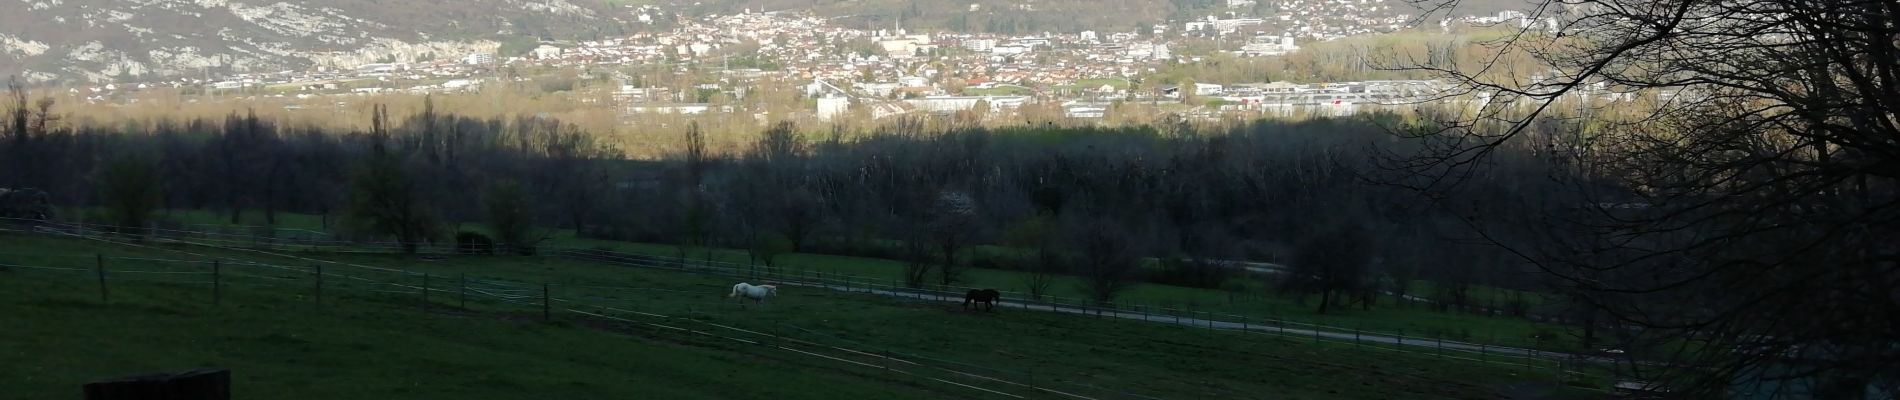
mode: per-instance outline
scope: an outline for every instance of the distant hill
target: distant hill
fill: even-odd
[[[269,71],[326,62],[349,63],[388,58],[458,57],[467,51],[495,47],[502,41],[517,38],[571,39],[625,34],[632,13],[598,0],[24,0],[0,2],[0,75],[24,75],[34,80],[109,81],[155,75],[196,74],[200,71]]]
[[[698,14],[750,11],[812,11],[819,15],[834,18],[837,23],[858,28],[889,28],[899,24],[908,29],[1025,34],[1045,32],[1075,32],[1085,30],[1109,32],[1143,29],[1168,21],[1182,21],[1232,12],[1242,15],[1255,15],[1285,0],[1256,0],[1255,5],[1229,8],[1226,0],[973,0],[955,1],[933,0],[697,0],[680,3]],[[1529,10],[1533,0],[1454,0],[1452,15],[1492,14],[1502,10]],[[1446,0],[1383,0],[1396,11],[1423,14],[1423,8],[1443,4]],[[1304,0],[1310,4],[1319,0]]]
[[[877,29],[900,26],[913,30],[1028,34],[1093,30],[1106,32],[1143,30],[1152,25],[1232,12],[1247,16],[1280,1],[1260,0],[1256,5],[1229,8],[1224,0],[467,0],[0,0],[0,76],[21,75],[32,81],[88,82],[149,81],[158,76],[195,76],[206,73],[278,71],[320,65],[347,67],[379,61],[408,61],[461,56],[471,52],[519,51],[540,39],[567,40],[623,36],[640,29],[664,29],[674,16],[650,15],[660,26],[639,23],[637,5],[652,5],[666,11],[693,15],[728,14],[744,11],[812,11],[847,27]],[[1454,14],[1490,14],[1498,10],[1528,8],[1527,0],[1462,0]],[[1384,0],[1398,10],[1409,0]]]

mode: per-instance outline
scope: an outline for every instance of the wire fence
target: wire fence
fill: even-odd
[[[225,287],[243,287],[277,295],[290,295],[318,305],[334,305],[341,299],[374,301],[379,304],[399,304],[407,300],[417,302],[423,309],[504,312],[539,311],[542,319],[579,317],[624,323],[657,334],[680,334],[759,346],[740,350],[780,351],[845,368],[866,368],[988,395],[1022,399],[1031,392],[1078,399],[1153,398],[1109,389],[1084,387],[1057,381],[1021,381],[939,360],[910,360],[891,350],[785,336],[692,318],[629,309],[556,293],[581,290],[648,291],[680,292],[655,288],[626,287],[593,283],[565,286],[555,283],[536,284],[496,278],[461,275],[451,278],[370,266],[288,265],[224,259],[188,260],[93,255],[94,268],[21,264],[0,256],[0,277],[23,274],[74,280],[96,280],[100,301],[112,302],[112,288],[126,289],[130,285],[148,289],[159,283],[172,290],[210,291],[210,305],[225,303]],[[702,297],[706,292],[691,292]]]
[[[1348,343],[1355,346],[1524,368],[1553,368],[1563,374],[1578,373],[1571,366],[1593,362],[1591,357],[1519,347],[1503,347],[1481,342],[1452,341],[1289,320],[1283,316],[1256,317],[1162,306],[1106,303],[1051,296],[1035,296],[1004,289],[1000,307],[1084,315],[1098,318],[1165,323],[1196,328],[1311,339],[1316,342]],[[710,274],[767,282],[931,301],[962,301],[964,293],[977,288],[959,286],[909,287],[891,278],[874,278],[817,270],[763,266],[599,250],[543,246],[544,255],[622,266]],[[404,251],[402,244],[289,238],[261,238],[235,233],[176,230],[154,230],[147,237],[154,241],[195,245],[238,251],[299,251],[329,253],[394,253]],[[393,269],[271,253],[351,269],[353,273],[331,273],[331,285],[364,284],[369,291],[387,293],[432,292],[425,286],[412,282],[428,275]],[[532,305],[533,289],[514,282],[478,279],[458,291],[521,305]],[[231,284],[257,286],[282,286],[313,279],[282,267],[252,263],[230,263],[242,267],[260,267],[278,272],[232,271],[227,276],[251,281],[235,281]],[[15,231],[69,236],[112,241],[119,228],[101,225],[69,224],[44,224],[33,230],[3,229]],[[104,278],[163,282],[178,281],[204,272],[162,271],[115,271],[98,273]],[[631,288],[602,285],[572,285],[568,287],[597,290],[640,291],[688,293],[667,288]],[[208,261],[139,257],[116,257],[112,260],[181,264],[204,264]],[[17,268],[49,268],[66,272],[85,272],[85,268],[31,266]],[[454,247],[418,246],[431,251],[456,252]],[[362,276],[366,274],[383,274],[380,278]],[[312,270],[321,277],[321,265]]]
[[[1409,335],[1402,331],[1390,331],[1329,325],[1315,317],[1290,314],[1247,316],[1205,309],[1197,310],[1190,304],[1140,304],[1113,302],[1099,303],[1084,299],[1045,295],[1034,296],[1018,290],[1001,290],[1009,304],[1052,311],[1081,310],[1097,316],[1118,316],[1151,321],[1212,322],[1217,329],[1223,323],[1237,323],[1250,326],[1269,323],[1340,333],[1352,332],[1390,338],[1394,341],[1429,342],[1445,341],[1452,348],[1523,355],[1564,354],[1550,351],[1542,343],[1518,341],[1493,335],[1474,342],[1468,332],[1436,332],[1433,337]],[[409,252],[424,254],[443,254],[502,251],[513,248],[505,243],[479,248],[462,247],[446,243],[409,243],[350,240],[346,236],[306,230],[290,230],[259,227],[238,227],[214,231],[148,228],[143,236],[150,240],[263,250],[353,254],[385,254]],[[908,288],[896,279],[843,274],[833,271],[791,268],[768,268],[764,271],[775,278],[822,286],[878,286],[898,289],[912,295],[931,296],[939,300],[960,299],[964,292],[979,288],[948,285],[931,285],[921,288]],[[759,266],[715,261],[570,248],[539,246],[542,250],[587,254],[595,261],[659,268],[671,267],[683,270],[706,269],[730,269],[759,270]],[[109,237],[126,228],[109,225],[55,222],[40,222],[40,230],[91,237]],[[285,233],[282,237],[259,235],[255,232]],[[1461,337],[1466,340],[1445,340],[1446,336]],[[748,272],[747,277],[759,278],[765,276]]]
[[[1528,366],[1588,358],[1566,353],[1541,351],[1536,349],[1498,346],[1482,342],[1471,342],[1412,336],[1289,320],[1282,317],[1259,317],[1177,308],[1102,303],[1046,295],[1039,298],[1014,291],[1004,290],[999,307],[1075,314],[1093,317],[1166,323],[1207,329],[1249,331],[1282,335],[1302,335],[1369,346],[1386,345],[1396,348],[1426,349],[1432,354],[1459,355],[1484,362]],[[594,249],[552,248],[544,252],[553,256],[631,267],[712,274],[775,283],[866,293],[921,300],[961,302],[972,287],[945,285],[910,287],[894,279],[877,279],[832,272],[787,268],[770,268],[752,265],[624,253]]]

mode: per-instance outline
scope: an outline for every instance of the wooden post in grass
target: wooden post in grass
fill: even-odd
[[[1443,357],[1444,355],[1444,350],[1442,334],[1437,336],[1436,341],[1437,339],[1437,350],[1438,356]]]
[[[213,265],[213,288],[214,306],[221,305],[221,261],[217,260],[214,260]]]
[[[429,300],[430,274],[424,272],[421,287],[422,297],[422,306],[424,311],[427,311]]]
[[[109,301],[109,294],[106,281],[105,268],[105,263],[102,254],[95,254],[96,258],[96,271],[102,302]]]
[[[459,297],[460,309],[467,310],[466,302],[467,296],[466,273],[461,273],[458,280],[459,290]]]
[[[1355,347],[1359,347],[1361,343],[1361,329],[1355,328],[1354,333],[1354,339]]]
[[[551,321],[550,300],[550,284],[544,282],[543,289],[543,311],[544,321]]]
[[[322,305],[322,282],[323,274],[321,265],[314,265],[314,272],[315,281],[314,292],[314,298],[317,305]]]

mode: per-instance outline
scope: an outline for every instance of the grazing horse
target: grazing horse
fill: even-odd
[[[777,296],[777,290],[775,285],[753,285],[743,282],[734,285],[727,298],[742,297],[741,302],[747,298],[755,300],[755,303],[762,303],[763,299],[768,296]]]
[[[1000,298],[1000,294],[997,290],[991,289],[972,289],[966,293],[964,305],[966,309],[971,307],[973,302],[978,303],[982,303],[985,307],[985,311],[993,311],[995,304]]]

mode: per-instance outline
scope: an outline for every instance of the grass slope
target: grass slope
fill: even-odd
[[[101,303],[89,273],[0,271],[0,311],[24,328],[0,330],[0,387],[17,388],[29,398],[68,397],[85,379],[211,364],[235,369],[237,391],[281,398],[593,398],[628,395],[670,398],[983,398],[985,394],[916,377],[889,375],[812,357],[561,313],[553,324],[538,322],[538,308],[476,299],[468,312],[459,310],[452,295],[437,295],[425,315],[419,295],[366,292],[344,276],[402,280],[396,275],[326,263],[331,288],[323,306],[314,305],[307,279],[274,287],[239,285],[238,273],[267,274],[227,264],[224,305],[209,306],[208,285],[133,281],[129,272],[112,273],[112,302]],[[304,265],[335,261],[429,273],[442,288],[464,276],[483,282],[512,282],[529,289],[550,282],[558,305],[592,304],[674,316],[664,323],[701,328],[715,324],[869,351],[886,351],[941,366],[977,365],[992,376],[1103,396],[1126,393],[1164,398],[1205,397],[1304,399],[1401,398],[1498,398],[1503,390],[1551,381],[1543,370],[1514,369],[1268,336],[1010,310],[974,314],[950,305],[793,287],[764,309],[738,306],[721,298],[731,279],[691,273],[630,269],[541,257],[464,257],[433,261],[395,256],[310,254],[287,258],[199,248],[139,248],[34,236],[0,235],[0,264],[89,267],[92,254],[171,259],[213,257]],[[202,265],[109,258],[109,270],[203,271]]]
[[[1460,313],[1433,312],[1422,305],[1395,307],[1388,296],[1383,303],[1368,310],[1341,307],[1326,314],[1315,313],[1316,303],[1302,303],[1291,297],[1271,295],[1261,282],[1249,282],[1248,289],[1238,294],[1219,290],[1148,284],[1137,285],[1120,296],[1116,303],[1124,305],[1240,315],[1250,318],[1284,320],[1354,329],[1548,350],[1576,350],[1564,334],[1564,327],[1519,319]],[[888,285],[902,280],[903,265],[899,262],[882,259],[814,254],[786,254],[776,263],[790,269],[835,273],[886,280]],[[665,256],[678,255],[678,246],[572,238],[561,238],[556,244],[584,248],[603,248],[632,253]],[[1024,291],[1025,274],[1014,271],[972,268],[965,273],[963,286],[992,287],[1004,290]],[[745,264],[750,260],[746,251],[733,249],[694,249],[688,252],[688,258],[705,259],[709,251],[713,261]],[[1065,298],[1066,302],[1082,301],[1084,283],[1077,277],[1058,277],[1051,287],[1051,295]],[[1544,341],[1533,338],[1540,333],[1546,334]]]
[[[780,398],[793,399],[941,397],[913,382],[895,382],[793,360],[751,356],[745,352],[634,338],[612,332],[570,326],[399,310],[365,300],[344,300],[344,304],[320,306],[291,297],[233,288],[221,308],[206,305],[208,294],[175,285],[117,285],[110,303],[102,303],[85,280],[31,280],[0,277],[0,312],[13,322],[0,333],[0,386],[17,398],[74,398],[89,379],[209,366],[233,369],[233,390],[237,398],[308,399],[375,398],[440,399],[599,398]]]
[[[1404,335],[1554,351],[1585,352],[1562,325],[1539,323],[1517,318],[1431,311],[1424,305],[1395,306],[1394,298],[1385,297],[1371,310],[1338,308],[1327,314],[1315,313],[1315,304],[1275,293],[1261,279],[1235,278],[1245,290],[1237,293],[1219,290],[1148,284],[1137,285],[1119,297],[1117,304],[1152,309],[1190,310],[1243,316],[1247,318],[1272,319]],[[901,283],[903,264],[892,260],[859,257],[796,253],[780,256],[779,265],[798,270],[837,273]],[[549,245],[586,248],[602,248],[649,255],[674,256],[680,251],[678,246],[576,238],[571,231],[564,231]],[[960,285],[998,288],[1007,291],[1025,292],[1025,274],[1014,271],[970,268]],[[210,210],[167,210],[160,217],[198,229],[229,225],[229,213]],[[322,217],[314,215],[279,213],[274,228],[324,230]],[[690,258],[710,258],[717,262],[748,263],[748,252],[737,249],[691,249]],[[1060,276],[1052,287],[1051,295],[1073,302],[1084,298],[1081,279]],[[1515,292],[1474,285],[1470,296],[1480,303],[1501,304]],[[263,214],[254,210],[240,213],[240,226],[264,226]],[[1431,281],[1415,281],[1410,294],[1417,296],[1435,296]],[[480,224],[462,224],[457,230],[486,231]],[[1536,308],[1543,301],[1539,294],[1523,295]],[[61,215],[77,216],[89,210],[67,208]],[[981,250],[994,253],[1007,250],[988,245]]]

